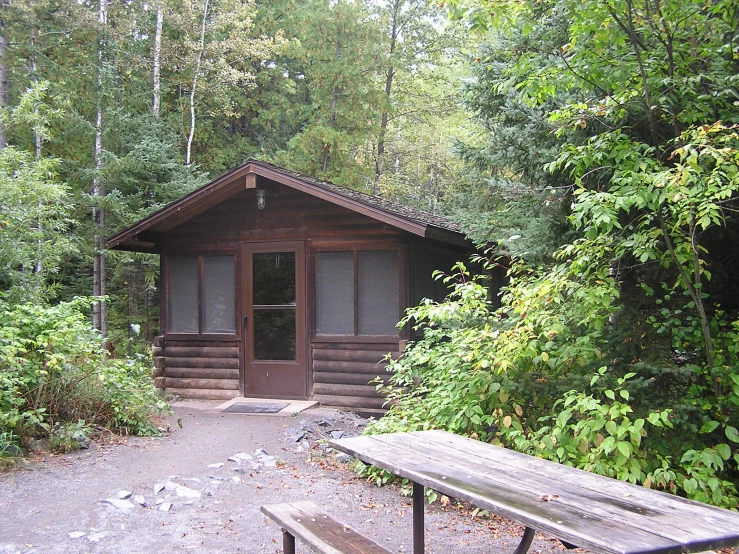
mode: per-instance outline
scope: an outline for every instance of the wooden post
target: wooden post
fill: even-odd
[[[283,529],[282,531],[283,535],[283,550],[284,554],[295,554],[295,537],[290,534],[290,533]]]
[[[425,547],[424,540],[424,486],[414,482],[413,485],[413,554],[424,554]]]

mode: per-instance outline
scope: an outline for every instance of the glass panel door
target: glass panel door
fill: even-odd
[[[253,274],[254,355],[254,360],[296,360],[295,342],[296,322],[295,252],[265,252],[252,254]]]
[[[243,244],[244,306],[244,395],[249,396],[266,396],[300,398],[307,398],[307,373],[305,349],[305,264],[304,245],[300,242]]]

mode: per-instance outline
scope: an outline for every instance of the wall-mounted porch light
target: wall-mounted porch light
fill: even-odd
[[[265,199],[266,195],[264,189],[256,189],[257,200],[257,204],[259,209],[262,210],[265,208]]]

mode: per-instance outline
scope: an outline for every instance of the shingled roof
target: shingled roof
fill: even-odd
[[[244,164],[162,208],[129,227],[108,238],[107,247],[112,249],[135,250],[147,250],[136,246],[141,234],[147,231],[167,231],[243,190],[245,181],[250,174],[260,176],[362,214],[412,234],[451,243],[461,244],[467,242],[459,225],[445,218],[355,190],[311,177],[257,160],[251,159]]]

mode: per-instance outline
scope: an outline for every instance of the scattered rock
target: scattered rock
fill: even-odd
[[[136,495],[133,497],[133,501],[137,504],[144,507],[147,505],[145,497],[142,495]]]
[[[339,439],[343,437],[344,436],[344,432],[340,430],[335,430],[330,433],[333,439]]]
[[[119,490],[117,493],[117,497],[122,500],[127,499],[132,496],[132,492],[127,490]]]
[[[165,487],[165,484],[163,483],[158,483],[154,485],[154,493],[157,494],[162,491]]]
[[[240,467],[238,467],[231,469],[235,472],[241,474],[245,474],[249,472],[245,469]]]
[[[159,511],[169,512],[172,507],[172,503],[170,502],[163,502],[159,507]]]
[[[134,504],[126,500],[121,499],[117,498],[108,498],[100,501],[110,505],[117,509],[126,510],[134,508]]]
[[[334,421],[330,418],[322,418],[318,423],[319,427],[320,426],[330,427],[334,425]]]
[[[223,466],[225,464],[223,463],[216,463],[212,464],[208,464],[207,466],[208,468],[217,469]]]
[[[252,461],[254,458],[250,455],[246,453],[242,452],[236,454],[229,458],[228,457],[228,461],[231,461],[236,463],[241,466],[242,461],[246,460],[247,461]]]
[[[166,501],[162,498],[158,498],[155,503],[156,505],[160,505]]]
[[[352,457],[348,454],[341,452],[343,453],[338,453],[336,456],[336,460],[341,463],[349,463],[352,459]]]
[[[97,533],[88,535],[87,536],[88,541],[97,543],[98,542],[106,536],[106,532],[101,532]]]
[[[180,497],[191,498],[198,498],[202,495],[199,491],[183,486],[177,486],[175,490],[176,494]]]
[[[87,534],[85,532],[77,531],[73,532],[68,532],[68,537],[73,540],[76,539],[80,538],[85,536]]]
[[[241,478],[237,476],[233,476],[232,479],[233,482],[236,483],[241,483]]]
[[[296,443],[299,443],[306,435],[305,431],[299,431],[298,433],[291,435],[287,436],[292,441]]]
[[[167,481],[164,486],[165,490],[170,492],[176,490],[180,485],[177,484],[171,481]]]
[[[48,439],[41,439],[31,438],[28,443],[29,449],[35,452],[47,451],[49,447]]]

